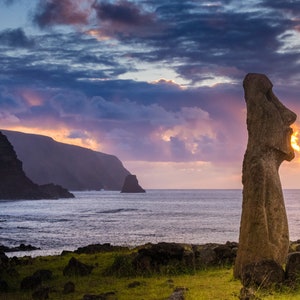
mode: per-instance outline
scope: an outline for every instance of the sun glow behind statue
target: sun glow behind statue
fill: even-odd
[[[298,152],[300,152],[300,147],[298,143],[299,139],[298,135],[299,133],[299,131],[297,127],[293,126],[293,133],[291,137],[291,144],[294,150]]]

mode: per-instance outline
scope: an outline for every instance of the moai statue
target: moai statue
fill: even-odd
[[[264,74],[247,74],[243,83],[247,108],[248,143],[244,158],[242,179],[243,187],[243,201],[240,228],[239,245],[234,268],[234,276],[241,279],[242,268],[249,264],[269,260],[274,261],[282,266],[287,257],[289,245],[289,236],[288,225],[280,179],[278,171],[280,165],[284,160],[291,161],[294,157],[294,151],[291,145],[291,136],[293,132],[290,126],[296,119],[297,115],[285,107],[274,94],[272,90],[272,83]]]

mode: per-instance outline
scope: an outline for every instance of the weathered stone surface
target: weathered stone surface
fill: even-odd
[[[283,268],[276,262],[272,260],[262,260],[258,262],[251,263],[243,267],[241,274],[241,281],[244,287],[255,287],[266,288],[274,285],[283,283],[285,278],[285,274]]]
[[[194,254],[192,246],[187,244],[167,243],[150,244],[140,249],[137,256],[133,262],[138,271],[147,272],[158,272],[162,271],[165,266],[171,266],[192,269],[194,269],[195,265],[194,260]]]
[[[241,277],[242,268],[249,264],[267,260],[272,260],[281,265],[285,262],[289,247],[289,236],[287,220],[281,184],[278,171],[280,165],[284,160],[291,161],[294,157],[294,152],[290,142],[292,131],[290,126],[296,119],[296,114],[285,107],[272,92],[272,83],[264,74],[248,74],[244,80],[245,99],[247,106],[247,117],[248,143],[243,164],[243,203],[240,229],[239,246],[234,271],[235,277]]]
[[[293,252],[295,253],[290,253],[288,256],[286,266],[286,279],[290,282],[295,282],[300,283],[300,252]]]
[[[123,193],[145,193],[145,191],[139,184],[136,175],[127,175],[125,179],[124,184],[121,191]]]
[[[13,147],[8,140],[7,137],[0,132],[0,199],[8,199],[12,200],[17,199],[42,199],[71,198],[75,196],[66,190],[59,186],[51,185],[40,186],[32,182],[26,175],[23,170],[22,163],[17,157]]]
[[[187,289],[184,287],[176,287],[171,295],[167,300],[183,300],[185,299],[184,294]]]
[[[90,274],[93,268],[94,267],[85,264],[76,259],[77,258],[72,257],[69,261],[68,265],[64,268],[63,273],[64,276],[86,276]]]

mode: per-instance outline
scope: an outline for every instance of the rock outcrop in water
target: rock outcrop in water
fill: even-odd
[[[38,185],[31,181],[25,174],[22,167],[22,162],[18,159],[13,147],[5,135],[0,132],[0,199],[46,199],[67,198],[71,198],[75,196],[69,192],[65,189],[63,187],[52,184],[42,185]]]
[[[124,184],[121,191],[123,193],[145,193],[145,191],[139,184],[136,175],[127,175],[125,179]]]
[[[34,182],[41,185],[50,182],[60,185],[70,190],[116,190],[120,191],[124,182],[125,178],[130,172],[123,166],[121,161],[116,156],[94,151],[90,149],[68,144],[60,143],[49,137],[35,134],[28,134],[14,131],[2,130],[13,146],[19,159],[23,162],[23,168],[27,176]]]
[[[248,74],[244,80],[245,99],[247,106],[247,116],[248,144],[244,158],[242,179],[243,185],[243,202],[240,228],[239,245],[234,271],[234,275],[239,278],[243,277],[243,272],[249,265],[255,267],[259,264],[272,261],[280,266],[286,262],[289,246],[289,236],[287,219],[281,184],[278,171],[280,165],[284,160],[291,161],[294,157],[294,152],[291,146],[291,138],[292,130],[290,126],[296,119],[296,114],[285,107],[272,92],[272,83],[264,74]]]

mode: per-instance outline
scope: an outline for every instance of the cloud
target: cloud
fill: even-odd
[[[31,48],[35,45],[34,40],[26,36],[25,32],[20,28],[16,28],[18,29],[10,29],[4,30],[0,32],[0,42],[2,46],[4,45],[9,47],[22,48]]]
[[[143,162],[141,166],[150,169],[150,163],[157,164],[153,174],[162,167],[168,175],[180,168],[183,177],[193,172],[192,165],[198,166],[202,177],[210,170],[215,178],[218,170],[232,170],[226,175],[232,179],[239,174],[240,166],[246,145],[246,126],[245,103],[243,99],[242,81],[247,72],[259,72],[267,74],[273,83],[276,96],[296,112],[300,112],[299,97],[300,75],[299,71],[300,51],[299,21],[297,17],[299,6],[295,1],[250,1],[241,3],[237,0],[216,2],[168,0],[130,1],[126,0],[106,1],[85,0],[43,1],[38,0],[33,20],[38,27],[32,28],[27,24],[14,29],[6,28],[0,32],[0,63],[2,70],[0,77],[0,125],[8,127],[54,135],[62,141],[73,142],[119,156],[122,160]],[[5,1],[3,9],[18,9],[17,1]],[[7,8],[8,3],[16,2],[14,6]],[[223,186],[219,177],[218,183]]]
[[[90,5],[83,5],[85,1],[88,4],[90,4],[91,0],[82,1],[78,0],[51,0],[45,1],[41,0],[37,8],[37,11],[34,17],[34,21],[42,28],[49,26],[56,25],[83,25],[88,23],[88,19],[90,14]]]
[[[144,10],[143,7],[133,2],[130,2],[126,0],[120,0],[113,3],[106,1],[95,1],[93,7],[96,12],[100,28],[99,29],[99,34],[103,34],[104,31],[107,36],[113,36],[118,37],[118,35],[123,36],[130,36],[134,37],[139,36],[144,36],[157,34],[157,25],[155,17],[155,14]]]

